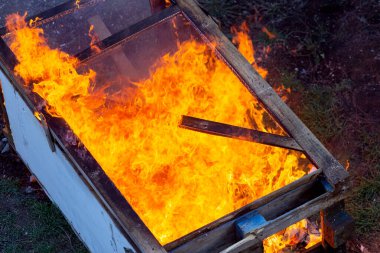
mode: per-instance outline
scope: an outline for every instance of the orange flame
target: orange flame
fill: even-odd
[[[348,171],[350,168],[350,162],[351,161],[347,160],[346,161],[345,169]]]
[[[315,245],[321,241],[321,237],[320,232],[317,228],[314,228],[315,232],[310,234],[308,227],[311,224],[308,224],[306,218],[290,226],[284,230],[277,233],[265,239],[263,243],[264,245],[264,251],[267,253],[288,252],[283,249],[289,248],[293,251],[288,251],[291,252],[296,252],[297,247],[299,244],[303,244],[299,249],[303,248],[308,249]]]
[[[32,27],[38,24],[37,23],[37,22],[43,19],[40,19],[42,18],[37,17],[34,19],[30,19],[29,22],[29,26]]]
[[[172,5],[170,4],[172,4],[170,0],[165,0],[165,7],[168,7]]]
[[[276,38],[276,35],[268,30],[266,27],[262,27],[261,31],[262,29],[262,33],[263,32],[267,35],[269,39],[273,39]]]
[[[77,59],[61,51],[48,47],[42,29],[27,27],[22,17],[14,14],[7,18],[7,28],[15,30],[11,35],[11,48],[19,62],[14,71],[24,79],[26,85],[47,101],[49,113],[64,119],[105,171],[147,226],[162,244],[170,242],[215,220],[305,175],[304,160],[298,152],[189,131],[178,127],[181,115],[188,115],[236,125],[255,128],[262,131],[279,133],[283,131],[267,125],[267,115],[230,69],[205,45],[193,40],[183,42],[176,53],[163,56],[157,63],[149,78],[135,83],[135,87],[125,87],[116,93],[108,94],[105,88],[95,88],[96,73],[92,70],[80,75],[76,69],[80,63]],[[255,67],[265,76],[266,71],[257,66],[253,57],[253,47],[243,40],[243,33],[237,30],[239,49],[248,56]]]
[[[255,53],[253,45],[251,40],[249,36],[249,28],[247,23],[243,22],[239,29],[235,27],[231,28],[233,35],[234,33],[234,37],[232,41],[234,44],[238,45],[238,49],[241,53],[263,78],[266,78],[268,71],[265,69],[259,66],[258,65],[254,56]]]
[[[100,53],[101,51],[101,50],[96,44],[99,40],[97,35],[95,34],[94,30],[94,26],[92,25],[91,24],[89,30],[88,35],[91,39],[90,46],[91,50],[97,53]]]

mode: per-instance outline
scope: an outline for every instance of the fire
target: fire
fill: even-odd
[[[269,39],[275,39],[276,37],[276,35],[268,30],[266,27],[262,27],[261,31],[262,29],[262,33],[263,32],[267,35]]]
[[[264,240],[264,250],[266,253],[289,252],[296,252],[302,249],[306,249],[310,248],[315,245],[321,241],[321,236],[320,232],[312,223],[308,223],[306,219],[304,219],[290,226],[284,230],[277,233],[269,237]],[[287,251],[284,249],[288,249]]]
[[[99,41],[99,39],[95,32],[94,31],[94,26],[92,25],[90,25],[89,32],[88,31],[88,36],[91,38],[90,47],[94,52],[99,53],[101,52],[100,48],[95,44]]]
[[[249,36],[249,28],[246,22],[243,22],[239,29],[235,27],[232,28],[232,33],[235,35],[232,41],[234,44],[238,44],[238,48],[240,52],[263,78],[266,78],[268,71],[262,67],[258,66],[254,57],[255,53],[254,49],[253,44]]]
[[[171,0],[165,0],[165,7],[167,7],[171,6]]]
[[[34,19],[30,19],[29,22],[29,26],[32,27],[38,24],[37,23],[37,22],[43,20],[41,18],[37,17]],[[26,17],[26,14],[25,15]]]
[[[25,80],[25,85],[47,101],[49,114],[64,119],[105,171],[147,226],[162,244],[170,242],[215,220],[305,175],[307,171],[304,165],[306,161],[300,154],[294,151],[194,132],[177,127],[182,114],[245,127],[251,127],[263,131],[281,134],[282,130],[266,124],[268,116],[229,68],[205,45],[192,39],[178,45],[177,52],[163,56],[151,70],[150,77],[123,88],[111,94],[107,89],[109,84],[96,84],[96,73],[92,70],[81,74],[76,71],[81,62],[64,52],[49,47],[40,28],[26,26],[22,17],[14,14],[7,18],[7,28],[14,31],[10,36],[10,47],[20,63],[13,70]],[[244,32],[236,30],[239,47],[258,71],[265,76],[267,71],[257,66],[253,57],[253,48]]]

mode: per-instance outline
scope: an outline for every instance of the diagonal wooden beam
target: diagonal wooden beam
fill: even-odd
[[[281,99],[267,82],[255,71],[251,65],[223,33],[213,19],[205,14],[195,0],[176,0],[177,4],[188,19],[193,23],[196,28],[200,30],[217,52],[228,64],[239,77],[247,88],[265,107],[268,111],[284,128],[297,142],[304,150],[305,154],[317,167],[322,169],[324,174],[333,186],[344,185],[348,178],[348,174],[343,167],[329,152],[322,144],[285,103]]]
[[[214,135],[221,136],[247,141],[253,142],[279,147],[300,151],[304,151],[293,138],[259,131],[241,127],[216,122],[197,118],[188,116],[182,116],[179,126],[183,128],[196,131]]]

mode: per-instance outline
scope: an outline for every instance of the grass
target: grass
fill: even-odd
[[[72,252],[83,253],[87,251],[73,232],[60,212],[53,204],[45,200],[40,200],[31,194],[26,194],[21,191],[17,180],[6,178],[2,178],[0,182],[0,252],[7,253],[32,252],[45,253],[62,252],[67,253]]]
[[[367,170],[358,186],[354,187],[352,196],[346,201],[348,209],[356,221],[356,231],[360,237],[366,238],[375,232],[380,233],[380,154],[380,132],[364,131],[360,131],[358,136],[362,141],[358,151],[363,162],[364,166],[368,167]]]
[[[270,1],[263,0],[243,1],[224,0],[219,1],[201,0],[208,12],[221,21],[225,33],[229,31],[231,25],[238,25],[244,20],[248,21],[252,32],[255,46],[270,44],[274,52],[269,58],[276,59],[271,63],[275,66],[267,66],[269,73],[277,72],[281,74],[274,78],[275,83],[281,83],[291,88],[292,92],[289,102],[291,107],[319,139],[344,163],[346,159],[350,159],[353,188],[351,196],[346,202],[347,209],[354,218],[356,223],[357,237],[369,245],[375,243],[367,239],[375,233],[380,233],[380,128],[377,116],[361,115],[352,98],[355,89],[379,82],[376,78],[378,71],[373,67],[376,63],[361,64],[371,58],[365,55],[355,54],[363,60],[347,60],[353,53],[353,48],[372,48],[371,41],[379,41],[379,33],[375,30],[380,24],[379,14],[375,11],[379,6],[379,2],[375,0],[366,1],[360,0],[350,1],[344,0],[322,1],[286,1],[282,0]],[[277,35],[276,39],[270,41],[260,30],[264,26]],[[361,77],[351,73],[353,68],[360,68]],[[233,2],[245,11],[237,12]],[[305,72],[295,71],[296,68]],[[225,5],[230,6],[224,10]]]
[[[305,85],[301,80],[297,79],[296,74],[293,72],[284,71],[281,76],[280,81],[286,88],[290,88],[293,94],[290,96],[297,97],[289,104],[301,119],[322,142],[327,143],[331,141],[335,138],[342,138],[342,133],[347,123],[347,118],[344,112],[343,107],[342,94],[353,88],[351,80],[343,80],[342,82],[330,85],[321,85],[313,84]]]
[[[367,237],[369,235],[374,232],[380,232],[380,174],[373,178],[363,180],[363,181],[359,186],[355,188],[353,194],[347,201],[347,207],[351,214],[354,218],[356,222],[356,230],[359,235],[363,237]]]

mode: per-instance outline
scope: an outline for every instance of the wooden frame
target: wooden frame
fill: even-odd
[[[344,169],[321,143],[293,112],[281,99],[271,87],[254,69],[251,65],[237,49],[232,43],[221,31],[217,25],[209,15],[208,17],[194,0],[175,0],[181,9],[201,32],[205,35],[212,45],[215,45],[215,49],[225,60],[231,67],[250,91],[265,107],[269,112],[296,141],[303,149],[305,153],[315,165],[322,169],[328,180],[331,184],[336,185],[347,180],[348,174]]]
[[[69,129],[66,123],[62,120],[50,117],[45,113],[46,121],[55,145],[63,151],[86,183],[94,192],[106,208],[111,217],[118,223],[125,234],[136,246],[140,252],[210,252],[216,249],[226,252],[234,252],[252,247],[259,247],[263,239],[302,219],[306,218],[344,199],[346,195],[348,174],[344,169],[301,121],[278,96],[267,82],[258,74],[220,30],[212,18],[206,15],[194,0],[175,0],[177,4],[154,15],[125,30],[110,36],[97,44],[105,49],[114,46],[122,40],[134,35],[155,24],[180,13],[184,14],[203,35],[214,48],[216,53],[227,63],[248,89],[264,106],[273,117],[289,133],[290,137],[274,136],[269,136],[256,131],[256,136],[260,136],[259,142],[303,151],[308,158],[320,169],[278,190],[273,192],[230,214],[163,247],[158,242],[137,215],[100,167],[92,157],[84,161],[77,154],[78,147],[68,147],[61,141],[60,132],[62,128]],[[0,68],[7,76],[33,112],[38,112],[30,98],[30,94],[26,94],[23,88],[22,81],[14,75],[12,69],[17,64],[17,60],[1,38],[0,41]],[[231,235],[234,229],[234,222],[240,216],[254,210],[266,216],[268,222],[251,232],[251,236],[247,239],[240,240]],[[86,50],[77,55],[82,60],[86,60],[93,56],[91,50]],[[233,134],[242,129],[224,124],[224,127],[233,127],[229,137],[238,137]],[[318,188],[317,194],[313,193],[315,188]],[[212,134],[221,134],[219,130]],[[208,123],[220,124],[215,122],[208,121]],[[245,129],[250,133],[254,130]],[[288,206],[284,207],[284,201]]]
[[[296,143],[294,139],[290,137],[273,134],[245,128],[212,121],[197,118],[188,116],[182,116],[179,126],[186,129],[192,130],[214,135],[227,137],[242,140],[264,144],[279,147],[300,151],[304,150]]]

